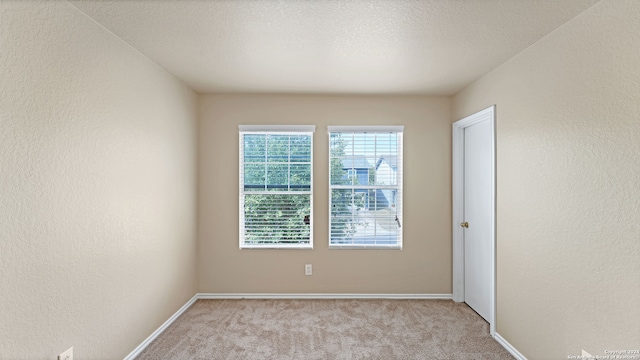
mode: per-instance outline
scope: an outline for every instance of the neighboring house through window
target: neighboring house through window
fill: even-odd
[[[330,216],[330,247],[337,248],[402,248],[402,144],[403,126],[354,127],[346,126],[329,126]]]
[[[382,155],[377,160],[375,168],[375,175],[379,184],[384,185],[397,185],[398,173],[398,167],[397,163],[398,159],[398,155]],[[396,204],[397,189],[392,188],[380,189],[385,198],[383,199],[390,200],[392,204]]]
[[[239,125],[240,153],[240,248],[313,248],[313,204],[312,167],[313,132],[316,126],[273,126]]]

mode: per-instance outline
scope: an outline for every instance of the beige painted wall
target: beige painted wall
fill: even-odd
[[[407,96],[385,97],[278,95],[207,95],[200,98],[199,176],[199,291],[218,293],[451,293],[451,156],[450,99],[445,97]],[[314,250],[239,250],[238,201],[238,124],[312,124],[317,126],[314,136]],[[404,250],[328,250],[328,144],[327,125],[405,125],[404,148]],[[313,276],[304,276],[304,263],[313,263]]]
[[[568,355],[581,355],[581,348],[593,355],[603,355],[605,350],[640,348],[640,143],[640,2],[633,0],[607,0],[599,3],[461,92],[454,97],[454,119],[459,119],[493,104],[497,106],[497,332],[530,359],[566,359]]]
[[[118,359],[129,353],[196,293],[196,235],[195,223],[196,95],[179,82],[67,3],[59,1],[0,1],[0,359],[53,359],[72,345],[77,359]]]

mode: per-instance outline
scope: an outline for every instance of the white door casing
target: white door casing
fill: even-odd
[[[453,300],[460,302],[465,302],[473,308],[490,323],[490,335],[495,335],[495,106],[493,106],[453,123]],[[468,222],[469,228],[460,227],[462,222]]]

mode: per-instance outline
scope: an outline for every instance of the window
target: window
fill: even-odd
[[[329,225],[330,239],[329,246],[335,248],[402,248],[402,146],[403,126],[358,127],[330,126],[329,131],[330,224]]]
[[[312,248],[313,207],[312,188],[312,136],[316,126],[262,126],[240,125],[240,248]]]

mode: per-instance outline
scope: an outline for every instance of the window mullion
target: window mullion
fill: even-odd
[[[374,243],[377,243],[377,226],[375,218],[374,219],[374,239],[375,239]],[[375,192],[375,204],[376,210],[378,205],[377,198],[377,189]]]
[[[269,143],[268,142],[268,138],[269,136],[265,134],[264,137],[265,139],[264,144],[265,148],[264,155],[264,165],[265,163],[264,171],[264,175],[265,187],[264,185],[265,190],[267,190],[268,178],[268,166],[269,168],[268,159],[268,147]]]
[[[351,159],[351,166],[352,174],[355,173],[355,133],[353,133],[352,136],[352,142],[351,140],[352,145],[351,154],[350,153]],[[352,176],[350,180],[351,180],[351,184],[353,187],[354,183],[354,180],[356,177],[357,176]]]
[[[287,154],[287,187],[290,192],[291,189],[291,171],[290,173],[291,167],[291,135],[289,135],[287,145],[288,149]]]
[[[379,156],[377,148],[377,140],[378,134],[376,133],[374,133],[374,154],[375,162],[376,166],[378,161],[379,157]],[[377,183],[377,175],[378,174],[374,175],[374,185],[378,184]]]

